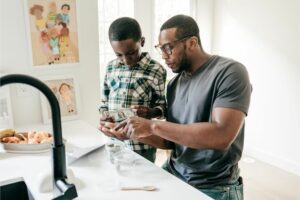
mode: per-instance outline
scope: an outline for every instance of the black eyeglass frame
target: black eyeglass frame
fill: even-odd
[[[163,52],[164,53],[167,55],[172,55],[172,52],[176,45],[176,43],[181,42],[190,38],[194,36],[188,36],[180,39],[178,39],[176,40],[168,43],[162,44],[164,45],[159,45],[159,44],[154,46],[156,50],[160,53],[161,56]]]

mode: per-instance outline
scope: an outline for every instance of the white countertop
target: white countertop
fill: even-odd
[[[120,199],[124,200],[141,199],[145,200],[164,199],[181,200],[185,199],[192,200],[209,200],[210,198],[204,194],[140,156],[132,152],[133,156],[136,158],[131,173],[124,175],[118,174],[112,164],[110,164],[106,150],[102,147],[87,155],[66,167],[72,170],[76,178],[75,183],[78,195],[77,199],[108,199],[115,200]],[[2,181],[18,177],[23,177],[27,185],[30,189],[36,199],[51,199],[53,193],[39,193],[37,183],[42,171],[51,171],[51,152],[32,154],[20,154],[8,153],[0,147],[0,181]],[[63,138],[66,138],[66,151],[75,153],[80,150],[92,147],[106,142],[106,138],[95,128],[80,120],[74,121],[64,122],[62,126]],[[120,191],[119,186],[144,186],[151,185],[158,187],[158,191]],[[39,130],[52,132],[52,125],[33,125],[35,126],[15,128],[18,131]]]

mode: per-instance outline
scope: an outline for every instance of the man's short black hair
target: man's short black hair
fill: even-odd
[[[112,22],[112,23],[109,28],[109,37],[110,41],[120,41],[128,39],[132,39],[137,42],[138,41],[141,39],[141,35],[142,35],[140,26],[138,22],[135,19],[127,17],[121,17],[123,18],[119,18]]]
[[[196,36],[198,38],[198,42],[200,46],[201,45],[199,33],[199,29],[197,24],[195,20],[191,17],[186,15],[177,15],[175,16],[174,16],[169,19],[161,26],[160,31],[171,28],[177,28],[176,34],[176,38],[178,39],[182,39],[188,37]]]

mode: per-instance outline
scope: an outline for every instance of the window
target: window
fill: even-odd
[[[99,17],[98,15],[99,21],[99,34],[100,66],[100,77],[101,83],[104,78],[105,70],[105,68],[109,61],[113,60],[115,57],[115,55],[110,45],[108,37],[108,30],[111,23],[116,19],[122,16],[133,17],[134,17],[134,0],[99,0],[98,3]]]
[[[99,38],[100,60],[100,79],[102,82],[104,75],[105,71],[105,67],[109,61],[115,58],[115,55],[109,43],[108,36],[108,29],[111,22],[117,18],[124,16],[132,17],[138,20],[142,28],[143,35],[146,35],[146,43],[152,43],[142,50],[149,52],[153,58],[160,62],[163,65],[165,65],[164,60],[161,59],[161,55],[154,49],[154,45],[158,43],[159,30],[162,24],[169,18],[175,15],[180,14],[185,14],[194,17],[193,13],[196,6],[195,0],[166,0],[162,1],[158,0],[149,1],[133,0],[98,0],[99,10]],[[171,70],[166,67],[168,73],[167,75],[167,79],[171,79],[174,75]],[[152,8],[153,12],[149,12]]]
[[[191,15],[192,11],[190,4],[191,5],[190,1],[182,0],[165,0],[163,1],[159,0],[155,0],[154,3],[154,25],[153,23],[154,29],[153,46],[157,44],[158,42],[159,31],[162,24],[171,17],[175,15],[180,14]],[[164,60],[161,59],[161,55],[156,51],[154,51],[154,53],[153,57],[161,63],[164,64]],[[166,66],[167,74],[167,79],[171,79],[174,75],[174,73],[167,67]]]

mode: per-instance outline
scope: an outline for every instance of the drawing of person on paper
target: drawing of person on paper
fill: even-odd
[[[61,97],[63,102],[60,103],[64,103],[66,106],[68,113],[74,113],[75,111],[74,97],[72,91],[72,87],[68,84],[63,82],[59,87],[59,93]]]

